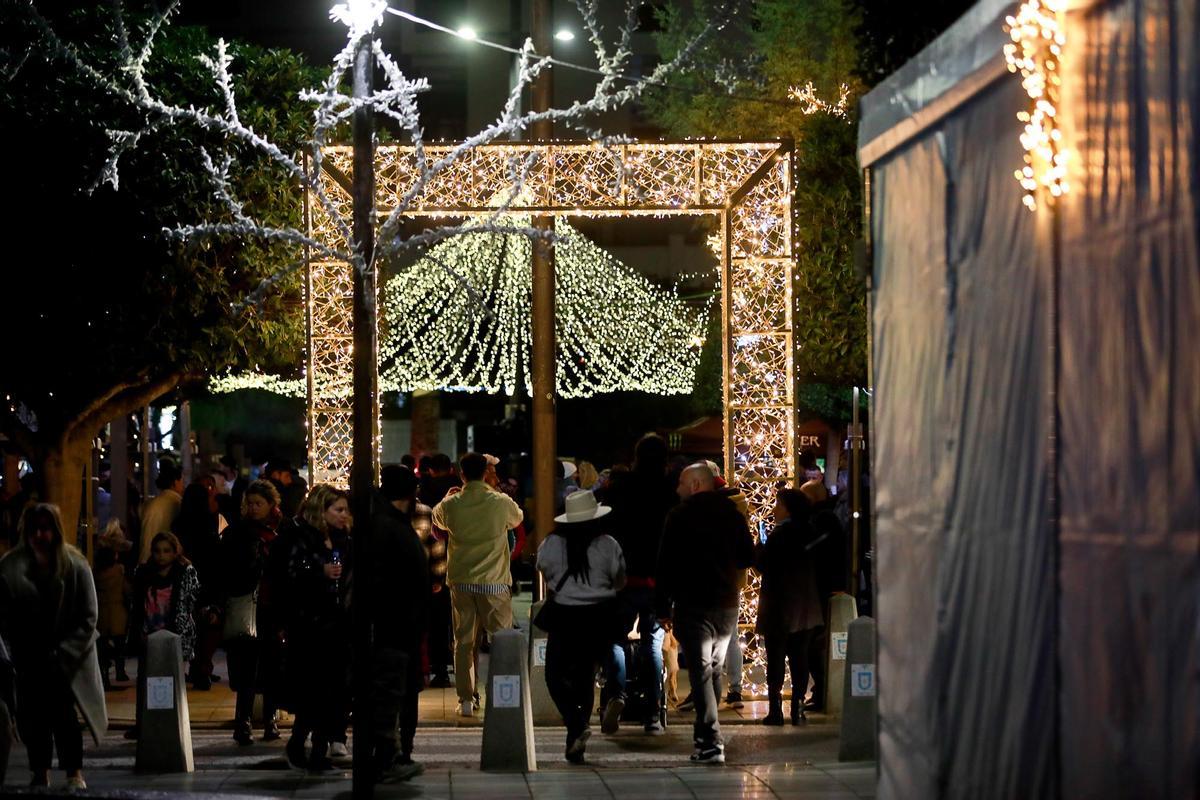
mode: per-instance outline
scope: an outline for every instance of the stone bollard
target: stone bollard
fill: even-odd
[[[529,657],[530,688],[532,716],[535,724],[560,724],[561,720],[548,690],[545,678],[545,653],[547,642],[547,633],[536,627],[532,622],[546,601],[539,601],[532,605],[530,613],[530,629],[531,633]]]
[[[869,617],[860,617],[849,623],[847,657],[845,661],[843,707],[839,755],[839,761],[872,760],[876,758],[877,728],[876,630],[874,620]]]
[[[528,650],[525,636],[517,630],[502,630],[493,635],[491,646],[487,684],[487,695],[482,742],[480,770],[532,772],[536,770],[536,760],[529,680]]]
[[[835,593],[830,600],[830,624],[828,656],[826,675],[826,712],[832,718],[839,718],[842,712],[844,680],[844,668],[849,624],[857,617],[856,601],[852,596],[844,593]]]
[[[184,679],[180,637],[172,632],[161,630],[149,635],[146,646],[146,657],[138,667],[145,670],[145,679],[139,674],[139,681],[145,681],[145,690],[139,694],[140,720],[135,769],[142,772],[194,772],[194,767],[188,704]]]

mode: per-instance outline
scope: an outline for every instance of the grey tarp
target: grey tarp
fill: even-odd
[[[1191,798],[1200,796],[1200,346],[1200,216],[1200,62],[1196,4],[1119,2],[1073,8],[1069,16],[1062,118],[1075,164],[1070,192],[1056,210],[1026,211],[1012,171],[1023,163],[1015,114],[1028,104],[1018,78],[1002,73],[1002,19],[1012,6],[986,1],[864,101],[860,145],[872,182],[876,507],[880,714],[880,798]]]

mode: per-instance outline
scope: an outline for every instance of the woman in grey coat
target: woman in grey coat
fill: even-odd
[[[52,752],[56,748],[60,767],[67,773],[67,788],[87,788],[82,775],[82,738],[75,711],[78,707],[97,745],[108,721],[96,648],[98,603],[91,571],[84,555],[66,543],[59,508],[42,502],[27,509],[19,522],[20,540],[15,549],[0,559],[0,629],[10,646],[17,682],[17,729],[28,751],[33,786],[48,786]]]

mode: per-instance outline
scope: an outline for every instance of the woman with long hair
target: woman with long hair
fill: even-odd
[[[272,614],[270,592],[264,584],[264,575],[279,520],[279,493],[268,480],[255,480],[246,489],[241,500],[241,519],[226,530],[221,540],[222,590],[225,619],[224,632],[231,688],[236,692],[234,740],[244,747],[252,743],[251,717],[256,693],[263,693],[263,741],[280,738],[275,716],[277,705],[275,688],[270,680],[279,658],[281,643],[269,624]]]
[[[196,640],[196,629],[192,615],[201,586],[196,571],[184,554],[180,541],[173,533],[161,532],[152,537],[150,548],[151,559],[137,568],[134,579],[131,631],[137,642],[139,664],[138,675],[138,698],[145,697],[147,669],[146,656],[147,642],[150,635],[162,629],[179,635],[183,662],[190,662],[194,656]],[[140,713],[145,704],[139,700],[137,706],[139,717],[134,728],[126,733],[126,738],[136,738],[140,729]]]
[[[764,545],[759,546],[756,554],[757,568],[762,578],[755,631],[766,639],[769,712],[762,722],[766,725],[783,725],[782,696],[786,659],[791,668],[792,688],[790,718],[794,726],[804,719],[803,699],[807,689],[809,673],[807,657],[809,639],[823,622],[812,557],[807,547],[812,538],[809,522],[809,501],[801,491],[785,488],[778,491],[775,508],[776,525]]]
[[[82,737],[76,714],[77,706],[97,744],[108,723],[96,646],[98,605],[92,573],[85,557],[65,540],[60,511],[54,504],[40,503],[27,508],[19,522],[20,539],[16,547],[0,560],[0,631],[10,646],[17,682],[17,727],[28,753],[32,786],[48,786],[52,755],[57,750],[59,767],[66,772],[68,789],[86,789],[82,773]]]
[[[301,508],[288,562],[290,617],[288,625],[288,694],[296,717],[287,747],[288,762],[294,767],[320,773],[332,767],[329,757],[331,746],[344,734],[347,709],[349,629],[348,603],[353,560],[350,533],[349,497],[346,492],[326,484],[314,485]],[[312,752],[305,758],[304,741],[312,733]]]
[[[545,607],[553,606],[553,613],[541,615],[537,621],[548,634],[546,657],[546,680],[551,697],[563,718],[567,731],[565,757],[572,764],[583,763],[590,730],[588,724],[594,704],[594,675],[597,664],[604,663],[622,625],[617,607],[617,594],[625,582],[625,562],[620,545],[607,533],[604,518],[611,509],[597,503],[591,492],[579,491],[566,497],[565,513],[555,518],[556,527],[537,551],[537,568],[553,592]]]

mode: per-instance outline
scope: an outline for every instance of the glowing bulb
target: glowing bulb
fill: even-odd
[[[456,31],[456,35],[465,40],[473,40],[477,39],[477,33],[473,27],[469,26],[462,26]]]
[[[568,42],[574,40],[575,35],[570,29],[561,29],[555,33],[554,38],[561,42]]]

